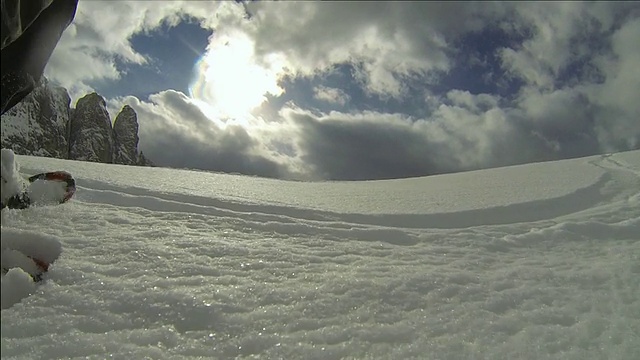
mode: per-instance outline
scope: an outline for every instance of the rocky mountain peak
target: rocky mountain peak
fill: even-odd
[[[138,164],[138,143],[139,139],[138,132],[139,127],[137,119],[137,115],[134,110],[129,105],[125,105],[116,117],[113,128],[114,138],[114,149],[113,162],[119,164]]]
[[[1,142],[3,148],[8,147],[12,148],[15,153],[58,158],[67,158],[69,153],[68,137],[70,112],[70,98],[66,89],[49,83],[46,78],[42,77],[40,82],[28,96],[2,116]]]
[[[77,101],[75,110],[71,118],[70,127],[70,143],[69,158],[75,160],[112,163],[112,155],[113,137],[110,118],[106,106],[106,102],[103,97],[94,92],[84,96]]]
[[[102,109],[104,108],[106,112],[106,102],[104,98],[95,92],[92,92],[79,99],[76,104],[76,109],[81,109],[84,107],[94,107]]]
[[[17,154],[41,156],[78,160],[131,165],[143,165],[152,166],[152,162],[138,150],[138,123],[136,111],[130,105],[125,105],[116,117],[113,126],[103,97],[94,92],[86,95],[78,100],[75,108],[70,107],[70,98],[66,89],[52,84],[43,76],[41,82],[23,101],[2,115],[1,132],[1,147],[11,149]]]

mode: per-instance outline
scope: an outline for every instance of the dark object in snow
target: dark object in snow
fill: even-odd
[[[31,201],[27,193],[23,192],[24,193],[19,193],[7,199],[6,203],[0,203],[3,210],[6,207],[12,209],[25,209],[30,205]]]
[[[46,65],[63,32],[74,18],[77,6],[77,0],[1,0],[1,96],[1,113],[3,114],[29,94],[40,80]]]
[[[28,257],[35,263],[38,268],[39,272],[32,276],[35,282],[39,282],[43,280],[43,275],[48,271],[50,264],[40,259],[39,259],[32,257]]]

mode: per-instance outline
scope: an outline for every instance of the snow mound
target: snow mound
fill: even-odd
[[[15,156],[12,150],[6,149],[1,149],[1,174],[2,178],[1,185],[1,196],[3,203],[10,197],[22,191],[25,186],[25,181],[21,177],[19,171],[20,170],[19,165],[15,160]]]
[[[28,188],[29,197],[34,205],[46,205],[59,204],[64,197],[66,192],[66,182],[57,181],[35,180]]]
[[[41,275],[41,270],[33,259],[37,259],[48,264],[53,263],[60,255],[62,251],[62,246],[60,241],[57,237],[40,233],[2,227],[1,232],[0,248],[2,248],[1,259],[1,267],[6,274],[2,276],[2,309],[6,309],[17,303],[27,296],[33,293],[35,288],[34,277]]]
[[[10,268],[6,274],[2,276],[1,285],[1,308],[4,309],[8,308],[19,302],[24,298],[32,294],[35,290],[36,286],[31,275],[21,268]],[[5,252],[3,252],[3,267],[4,265]],[[15,257],[15,254],[10,255]]]

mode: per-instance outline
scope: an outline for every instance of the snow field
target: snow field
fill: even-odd
[[[75,175],[79,189],[70,204],[2,212],[2,246],[13,249],[31,241],[43,246],[21,250],[60,254],[42,284],[36,287],[19,268],[2,277],[2,358],[250,358],[317,359],[640,359],[640,151],[626,153],[424,178],[367,182],[298,183],[220,174],[85,163],[17,156],[26,175],[46,170],[66,170]],[[4,308],[6,292],[17,294],[13,306]]]

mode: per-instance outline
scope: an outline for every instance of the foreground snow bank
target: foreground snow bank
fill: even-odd
[[[2,250],[1,257],[1,264],[3,272],[2,279],[2,309],[10,307],[35,291],[34,279],[41,275],[42,270],[33,259],[37,259],[51,265],[60,255],[62,251],[62,246],[60,241],[57,237],[36,232],[7,228],[3,226],[1,230],[0,246]],[[2,219],[3,225],[6,220],[3,210]],[[8,212],[17,210],[6,210]]]
[[[2,209],[2,225],[0,241],[1,252],[0,257],[0,263],[2,270],[2,284],[1,309],[8,308],[34,292],[36,287],[34,279],[39,279],[42,274],[43,270],[38,264],[51,264],[60,256],[62,247],[60,240],[56,237],[36,232],[7,228],[3,225],[11,222],[11,218],[20,214],[15,212],[20,210]],[[11,150],[2,148],[1,153],[2,187],[2,199],[3,203],[10,197],[18,193],[23,192],[26,187],[26,182],[20,173],[20,166]],[[51,186],[42,181],[37,181],[34,186],[29,187],[29,194],[36,204],[45,203],[52,195],[51,189],[55,189],[59,186]]]

